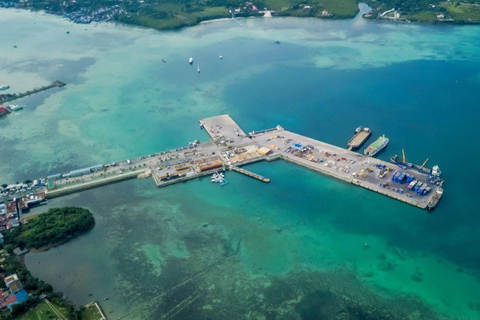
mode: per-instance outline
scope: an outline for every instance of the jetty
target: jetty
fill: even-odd
[[[286,130],[280,125],[270,129],[252,131],[247,135],[228,114],[199,120],[200,128],[205,130],[212,140],[206,143],[196,143],[183,147],[122,161],[79,169],[66,173],[58,173],[47,176],[45,185],[35,191],[44,192],[47,198],[57,197],[129,179],[138,179],[152,178],[156,187],[163,187],[213,174],[219,171],[229,170],[243,174],[268,184],[270,179],[247,170],[242,166],[261,161],[284,160],[345,182],[392,198],[422,209],[431,209],[436,206],[443,194],[443,180],[438,177],[436,181],[441,180],[441,184],[435,184],[427,169],[419,170],[413,168],[401,167],[393,163],[374,158]],[[423,186],[417,192],[405,183],[407,179]],[[344,189],[344,196],[348,198],[348,189]],[[21,196],[16,192],[10,196]]]
[[[62,87],[66,85],[66,83],[57,80],[46,86],[39,87],[32,90],[27,91],[23,93],[15,94],[17,93],[11,94],[0,94],[0,104],[22,98],[31,95],[56,87]]]
[[[233,166],[229,166],[230,170],[238,172],[248,176],[264,182],[267,183],[271,182],[270,181],[270,179],[257,174],[239,167]]]

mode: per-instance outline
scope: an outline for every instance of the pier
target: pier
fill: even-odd
[[[253,178],[257,179],[266,183],[270,183],[270,179],[254,173],[239,167],[234,166],[230,166],[231,171],[235,171],[243,174]]]
[[[65,83],[58,80],[56,80],[49,85],[36,88],[32,90],[27,91],[23,93],[15,94],[0,94],[0,104],[18,99],[50,89],[56,87],[62,87],[66,85]]]
[[[265,130],[253,131],[247,135],[229,115],[223,115],[199,120],[201,126],[213,141],[199,144],[195,143],[185,147],[103,165],[98,165],[65,173],[57,173],[48,177],[44,187],[37,188],[35,192],[44,192],[47,198],[57,197],[129,179],[151,177],[156,187],[163,187],[201,177],[228,169],[249,176],[266,183],[270,182],[270,179],[239,167],[252,163],[265,160],[270,161],[281,159],[340,180],[352,185],[364,188],[422,209],[433,208],[441,198],[444,189],[431,182],[426,170],[419,171],[414,168],[401,168],[395,164],[367,156],[286,130],[280,126]],[[426,194],[421,194],[407,188],[406,183],[393,182],[395,173],[403,173],[418,182],[430,186]],[[17,192],[8,194],[12,197],[22,195]],[[344,195],[348,197],[348,189]]]

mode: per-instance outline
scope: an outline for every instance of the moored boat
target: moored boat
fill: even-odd
[[[371,136],[372,132],[369,128],[359,127],[355,130],[355,133],[353,137],[348,141],[348,144],[349,150],[356,149],[360,148],[369,138]]]
[[[389,141],[390,140],[384,136],[386,135],[383,135],[376,140],[376,141],[371,144],[364,150],[364,154],[369,156],[373,156],[386,147]]]

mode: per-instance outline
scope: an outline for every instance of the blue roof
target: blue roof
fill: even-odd
[[[27,301],[29,298],[28,293],[24,290],[22,290],[18,292],[15,295],[17,298],[18,303],[20,303],[24,301]]]

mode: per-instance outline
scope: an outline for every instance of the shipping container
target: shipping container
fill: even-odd
[[[407,188],[409,189],[407,190],[412,190],[415,185],[416,185],[418,181],[416,180],[414,180],[410,182]]]

